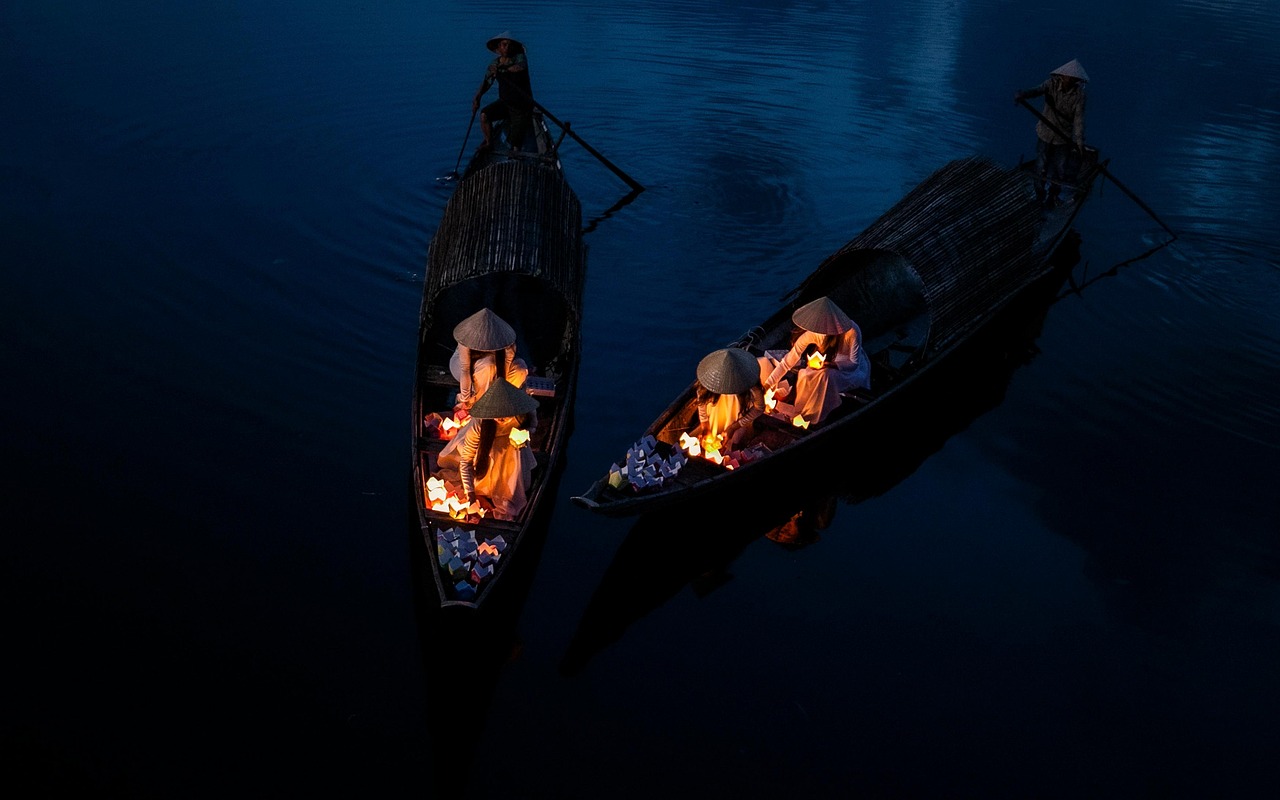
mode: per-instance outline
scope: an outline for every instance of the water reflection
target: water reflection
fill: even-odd
[[[411,493],[408,511],[409,556],[419,640],[422,655],[426,719],[435,763],[430,776],[439,797],[456,796],[473,784],[472,771],[483,766],[479,750],[494,692],[504,668],[522,656],[517,623],[532,584],[547,536],[553,503],[542,503],[521,540],[516,558],[501,572],[501,582],[494,586],[479,609],[459,606],[442,607],[432,571],[436,569],[435,552],[429,552],[419,527],[417,511]],[[555,496],[563,471],[552,476],[546,490]]]
[[[637,188],[631,190],[611,206],[599,214],[593,217],[586,222],[583,227],[583,235],[591,233],[603,222],[611,217],[616,213],[636,200],[644,189],[642,188]]]
[[[592,657],[619,639],[630,626],[689,586],[700,599],[732,579],[730,566],[752,542],[764,538],[787,550],[821,545],[822,532],[831,525],[841,504],[853,505],[884,493],[908,477],[952,436],[1001,402],[1014,372],[1037,355],[1036,342],[1046,316],[1079,259],[1079,236],[1072,234],[1059,252],[1057,269],[999,314],[986,329],[898,396],[897,404],[885,409],[875,425],[836,434],[812,456],[813,470],[773,471],[764,485],[758,481],[718,494],[713,513],[691,501],[663,511],[640,516],[620,546],[584,614],[561,662],[562,673],[574,674],[584,669]]]

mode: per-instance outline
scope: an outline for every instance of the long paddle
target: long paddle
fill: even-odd
[[[464,140],[462,144],[454,170],[448,175],[439,180],[455,180],[459,175],[458,170],[469,139],[470,132],[472,129],[478,109],[473,109]]]
[[[645,187],[633,179],[591,146],[573,131],[568,123],[563,123],[544,107],[535,101],[534,106],[542,112],[544,116],[548,118],[621,179],[636,192],[643,191]]]
[[[572,130],[569,124],[561,121],[547,109],[518,87],[512,86],[507,87],[514,90],[572,138],[635,191],[638,192],[643,191],[645,187],[633,179],[596,150]]]
[[[1098,163],[1100,171],[1161,226],[1167,232],[1173,237],[1170,241],[1177,238],[1177,234],[1156,215],[1154,211],[1112,174],[1103,162]],[[1072,137],[1038,111],[1024,99],[1020,98],[1017,101],[1062,138],[1071,141]]]

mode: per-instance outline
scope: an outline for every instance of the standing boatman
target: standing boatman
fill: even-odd
[[[1084,145],[1085,107],[1087,74],[1078,60],[1074,59],[1052,71],[1048,79],[1038,86],[1015,93],[1015,102],[1041,96],[1045,98],[1042,120],[1037,123],[1037,172],[1040,179],[1036,185],[1037,198],[1050,207],[1056,205],[1062,183],[1076,174],[1076,156],[1083,153]],[[1071,140],[1064,138],[1062,134],[1070,134]],[[1047,204],[1045,185],[1047,181],[1048,185]]]
[[[534,105],[525,47],[507,30],[487,41],[486,47],[497,55],[487,68],[484,80],[473,99],[473,113],[480,108],[480,100],[496,79],[499,89],[499,99],[480,110],[481,124],[484,140],[479,148],[486,149],[492,146],[492,122],[505,119],[507,144],[514,150],[519,150],[530,125]]]

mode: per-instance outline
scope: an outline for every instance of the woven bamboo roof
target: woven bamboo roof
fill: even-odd
[[[1047,254],[1036,247],[1041,216],[1028,179],[1016,171],[1004,169],[981,156],[955,160],[933,173],[849,243],[827,258],[798,291],[819,279],[822,284],[836,279],[834,272],[867,262],[856,257],[860,251],[887,251],[902,257],[919,276],[931,317],[930,348],[941,348],[952,342],[1041,269]]]
[[[421,313],[426,323],[437,296],[448,287],[484,275],[496,273],[522,274],[540,278],[557,288],[574,308],[579,297],[583,254],[580,202],[559,170],[545,163],[532,160],[514,160],[493,164],[462,179],[448,203],[427,255],[427,273]]]

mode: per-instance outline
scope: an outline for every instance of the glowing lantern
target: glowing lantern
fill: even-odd
[[[428,478],[425,491],[427,503],[432,510],[447,514],[452,518],[461,520],[470,515],[484,517],[487,513],[475,502],[468,504],[460,497],[449,489],[445,481],[437,477],[433,476]]]
[[[512,428],[509,434],[509,439],[513,447],[519,449],[525,446],[529,442],[530,434],[528,430],[519,428]]]
[[[450,440],[464,424],[456,415],[442,420],[439,427],[439,437],[444,440]]]
[[[792,419],[792,425],[797,428],[806,429],[809,427],[809,423],[802,415],[798,414]]]
[[[701,445],[698,439],[689,435],[688,433],[681,433],[679,441],[680,447],[691,456],[699,456],[701,453]]]
[[[772,388],[765,391],[765,409],[766,413],[773,413],[777,406],[776,391]]]
[[[704,437],[702,444],[704,451],[708,452],[713,451],[717,451],[724,445],[724,434],[713,432]]]
[[[808,355],[807,366],[811,369],[819,369],[823,368],[826,358],[826,354],[819,352],[815,352],[809,356]]]
[[[442,479],[433,476],[428,479],[427,484],[426,491],[428,503],[434,508],[438,502],[443,503],[448,496],[448,490],[446,484]]]

